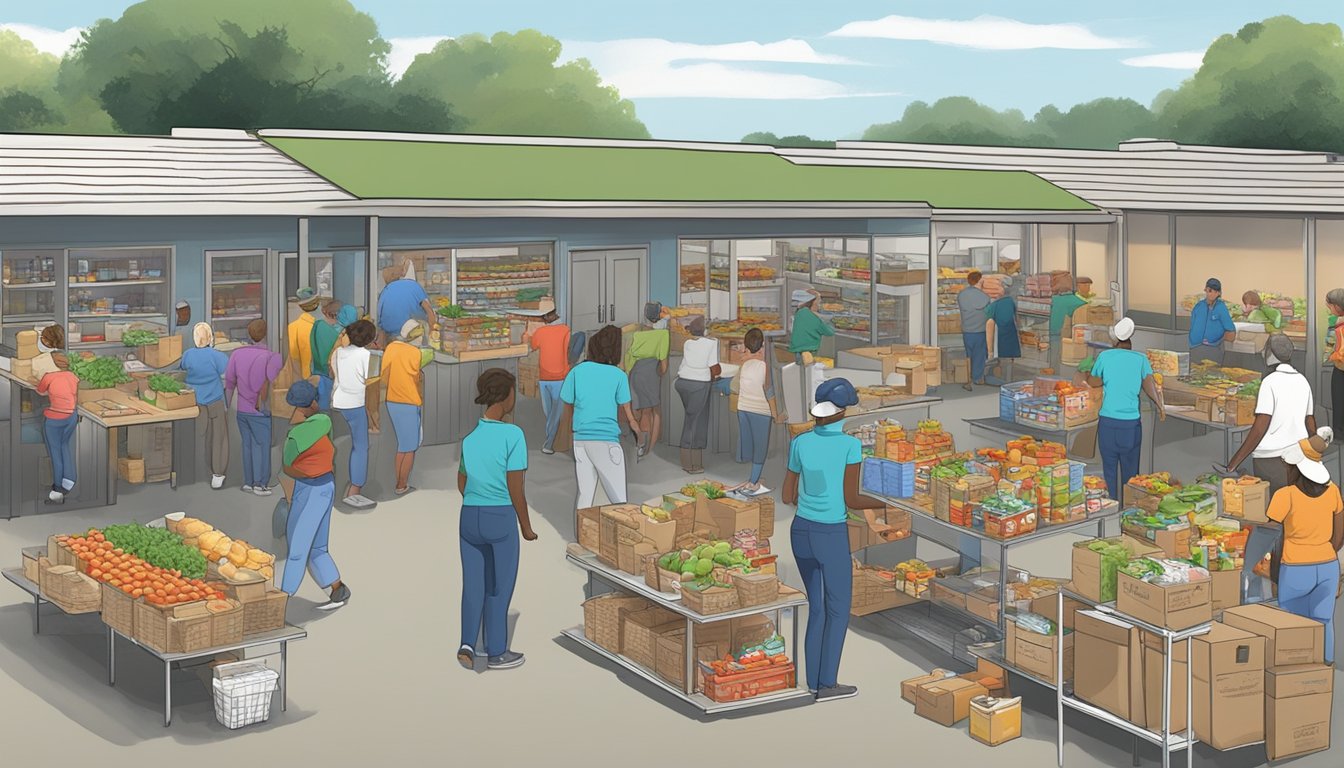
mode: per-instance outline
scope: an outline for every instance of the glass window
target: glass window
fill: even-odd
[[[753,326],[760,327],[764,330],[777,330],[782,328],[783,302],[782,292],[784,261],[769,239],[733,240],[731,248],[737,267],[737,284],[738,294],[736,318],[743,330]]]
[[[1316,296],[1311,297],[1317,316],[1317,325],[1318,337],[1321,341],[1318,350],[1326,351],[1331,342],[1330,331],[1327,323],[1329,312],[1325,305],[1325,296],[1331,289],[1344,288],[1344,220],[1330,219],[1318,219],[1316,223]]]
[[[1077,276],[1091,278],[1093,294],[1102,298],[1110,298],[1110,283],[1118,278],[1118,230],[1116,225],[1108,224],[1075,225],[1075,272]]]
[[[456,267],[456,303],[472,313],[536,307],[541,298],[553,297],[552,262],[552,247],[550,243],[524,245],[468,247],[451,249]],[[432,282],[435,271],[442,265],[442,256],[432,260],[427,254],[423,268]]]
[[[1224,298],[1235,320],[1242,316],[1242,295],[1248,291],[1259,291],[1263,301],[1281,310],[1284,316],[1284,331],[1296,341],[1306,342],[1305,271],[1303,251],[1303,219],[1177,216],[1177,289],[1180,299],[1176,319],[1178,329],[1188,329],[1190,309],[1200,300],[1206,280],[1212,276],[1221,279]]]
[[[681,240],[679,244],[679,306],[689,308],[708,309],[707,279],[709,240]]]
[[[69,251],[68,268],[69,272],[67,342],[70,349],[119,345],[120,335],[134,326],[164,332],[169,330],[172,248],[141,248],[75,249]],[[205,314],[198,310],[193,310],[193,320]]]
[[[0,325],[3,329],[3,343],[13,348],[18,331],[53,324],[56,320],[55,291],[58,263],[64,256],[63,250],[5,250],[0,253],[0,267],[3,271],[3,279],[0,283]]]
[[[937,332],[944,345],[961,347],[961,324],[956,295],[967,286],[967,276],[975,269],[987,276],[1020,274],[1022,267],[1021,260],[1027,238],[1026,225],[980,223],[944,222],[934,224],[933,240],[937,258],[938,275],[937,286]],[[990,279],[981,285],[993,298],[1001,295],[1003,288],[1002,280]],[[1021,280],[1014,279],[1013,292],[1020,290]]]
[[[1127,229],[1127,275],[1125,283],[1128,293],[1124,298],[1127,313],[1137,324],[1155,328],[1172,328],[1171,248],[1168,216],[1157,214],[1126,214],[1124,222]]]
[[[877,344],[901,344],[924,343],[928,340],[924,329],[927,314],[929,238],[926,234],[921,236],[876,237],[873,242],[873,262],[877,271]]]

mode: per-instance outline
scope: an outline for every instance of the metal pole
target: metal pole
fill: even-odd
[[[171,663],[166,660],[164,662],[164,726],[168,728],[171,724]]]
[[[287,641],[280,642],[280,677],[279,677],[282,706],[282,711],[287,711]]]
[[[1192,638],[1187,636],[1186,641],[1187,660],[1186,691],[1186,727],[1185,731],[1186,745],[1187,768],[1193,768],[1193,735],[1192,704],[1193,695],[1192,670],[1193,666],[1192,645]]]
[[[1006,632],[1006,616],[1008,569],[1008,547],[1004,540],[999,540],[999,599],[997,627],[1001,636]]]
[[[685,654],[685,677],[683,683],[683,689],[687,697],[693,693],[693,687],[695,666],[694,647],[694,624],[689,615],[686,619]]]
[[[298,288],[309,286],[309,258],[310,254],[309,247],[310,240],[309,235],[309,221],[308,217],[298,218],[297,243],[298,275]]]
[[[795,606],[789,610],[791,615],[791,636],[792,645],[789,650],[793,655],[796,670],[801,669],[803,659],[798,645],[799,629],[799,614],[800,606]],[[807,684],[804,678],[796,673],[796,676],[803,685]]]
[[[1165,654],[1163,672],[1163,693],[1161,743],[1163,768],[1170,768],[1171,751],[1170,746],[1170,730],[1172,670],[1172,663],[1173,645],[1170,633],[1164,633],[1164,648]]]
[[[40,609],[41,599],[38,595],[34,595],[33,629],[33,634],[37,636],[40,632]]]
[[[1064,596],[1063,590],[1058,590],[1057,595],[1057,636],[1059,640],[1057,652],[1055,656],[1056,676],[1057,757],[1057,764],[1060,768],[1064,767],[1064,707],[1063,703],[1064,689],[1063,656]],[[1005,657],[1007,651],[1005,647]]]
[[[115,632],[109,625],[108,630],[108,664],[109,686],[115,686]]]

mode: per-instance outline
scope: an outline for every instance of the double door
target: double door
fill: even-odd
[[[621,326],[641,322],[642,311],[647,295],[647,250],[642,248],[603,250],[570,250],[569,324],[574,331],[583,331],[590,334],[607,325]]]

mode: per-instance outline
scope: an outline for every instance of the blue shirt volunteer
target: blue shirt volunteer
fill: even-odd
[[[562,402],[574,406],[572,430],[574,441],[620,442],[620,428],[617,418],[617,408],[631,401],[628,375],[620,367],[586,361],[571,369],[562,383],[560,397]]]
[[[508,472],[527,470],[527,449],[523,432],[517,425],[482,418],[475,429],[462,440],[461,471],[468,476],[463,499],[464,506],[513,506],[507,483]]]
[[[1189,338],[1189,344],[1192,349],[1203,345],[1221,346],[1226,333],[1234,332],[1236,328],[1225,303],[1219,298],[1211,308],[1206,300],[1199,301],[1191,311]]]
[[[223,399],[225,395],[222,379],[228,365],[228,355],[212,347],[194,347],[184,352],[179,364],[180,369],[185,370],[184,382],[195,391],[196,400],[199,405],[207,405]]]
[[[390,334],[398,334],[408,320],[424,317],[424,312],[421,303],[428,300],[428,295],[416,280],[402,278],[387,284],[378,297],[378,324],[381,329]]]
[[[1099,416],[1112,419],[1133,421],[1140,419],[1139,398],[1144,379],[1154,373],[1151,364],[1145,354],[1130,349],[1116,348],[1103,351],[1096,358],[1091,375],[1103,380],[1104,396]]]
[[[862,445],[858,439],[843,432],[841,421],[826,425],[820,425],[794,439],[790,448],[788,470],[800,476],[797,516],[814,522],[828,524],[844,523],[848,517],[844,493],[845,467],[862,463]]]

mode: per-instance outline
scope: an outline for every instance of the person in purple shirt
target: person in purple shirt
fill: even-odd
[[[269,485],[271,474],[271,417],[269,403],[271,384],[278,377],[283,365],[280,355],[266,347],[267,324],[265,320],[257,319],[248,324],[247,329],[252,345],[235,350],[230,357],[225,372],[225,388],[229,399],[233,399],[236,389],[237,421],[242,440],[242,455],[244,475],[242,490],[260,496],[270,496],[272,491]]]

